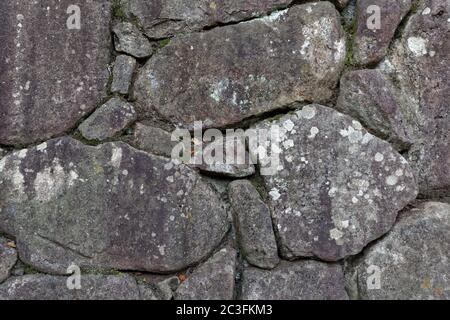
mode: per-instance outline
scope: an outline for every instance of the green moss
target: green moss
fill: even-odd
[[[357,28],[357,20],[355,17],[352,22],[344,27],[347,35],[347,49],[345,62],[346,66],[354,66],[353,54],[353,50],[354,40]]]
[[[25,265],[24,268],[24,274],[36,274],[40,272],[31,266],[27,265]]]
[[[122,21],[125,21],[127,18],[125,12],[124,12],[122,7],[121,0],[113,0],[112,3],[112,12],[114,17]]]
[[[158,45],[160,49],[164,47],[170,43],[170,38],[165,38],[167,39],[160,40],[158,43]]]

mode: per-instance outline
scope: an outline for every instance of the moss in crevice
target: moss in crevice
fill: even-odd
[[[113,17],[121,21],[126,21],[127,19],[127,17],[122,7],[121,0],[112,0],[112,9]]]
[[[158,48],[161,49],[167,45],[169,44],[171,39],[169,38],[165,38],[167,39],[163,39],[159,41],[158,42]]]

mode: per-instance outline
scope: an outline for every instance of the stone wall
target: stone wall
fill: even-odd
[[[76,5],[70,0],[0,1],[0,179],[0,299],[141,299],[148,300],[191,299],[450,299],[450,0],[341,0],[316,2],[283,0],[192,0],[88,0]],[[254,148],[247,139],[243,163],[186,163],[172,159],[178,141],[170,137],[175,129],[193,132],[201,121],[200,133],[237,129],[261,131],[277,126],[277,167],[267,175],[261,156],[261,147]],[[213,141],[207,146],[230,148],[234,141]],[[188,146],[201,143],[195,136]]]

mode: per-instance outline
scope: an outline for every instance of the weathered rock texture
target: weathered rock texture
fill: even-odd
[[[11,246],[12,242],[2,237],[0,237],[0,283],[7,279],[10,274],[10,272],[17,260],[17,253],[15,249]]]
[[[171,133],[159,128],[153,126],[145,125],[141,123],[137,123],[134,128],[134,132],[131,144],[137,148],[153,154],[170,158],[172,153],[172,149],[176,146],[178,142],[171,140]]]
[[[96,147],[86,146],[69,137],[49,141],[44,144],[14,153],[0,160],[0,189],[2,208],[0,215],[0,230],[17,237],[20,256],[22,260],[44,272],[63,273],[72,262],[79,266],[160,272],[177,271],[204,259],[218,245],[228,228],[227,216],[222,203],[210,187],[193,171],[183,165],[175,167],[169,160],[138,151],[122,143],[109,143]]]
[[[103,141],[107,139],[112,138],[118,135],[126,128],[134,122],[137,118],[136,111],[132,105],[117,98],[113,98],[100,107],[82,123],[79,127],[80,132],[85,139]]]
[[[236,256],[235,250],[230,248],[224,248],[218,252],[211,258],[201,266],[196,269],[193,274],[182,283],[176,292],[175,298],[178,300],[229,300],[233,299],[235,282]]]
[[[188,33],[194,31],[198,31],[204,28],[221,24],[241,21],[262,15],[274,10],[286,7],[293,0],[264,0],[260,1],[228,0],[215,1],[201,0],[193,0],[189,1],[179,0],[157,0],[153,1],[141,0],[119,0],[118,11],[130,19],[136,21],[145,31],[147,36],[156,39],[169,37],[179,33]]]
[[[270,269],[275,267],[279,261],[277,249],[277,245],[273,229],[270,210],[250,181],[244,180],[238,180],[229,184],[229,196],[234,216],[238,238],[243,255],[247,261],[256,266],[262,268]]]
[[[335,261],[360,252],[367,244],[383,235],[393,226],[398,212],[417,196],[417,187],[411,170],[405,159],[387,143],[371,135],[356,121],[329,108],[318,105],[308,105],[294,113],[273,121],[261,122],[256,128],[263,129],[275,124],[281,128],[279,157],[280,163],[277,172],[272,175],[263,176],[265,186],[270,196],[270,204],[277,232],[281,245],[280,251],[282,256],[289,259],[314,256],[324,260]]]
[[[421,299],[450,299],[450,271],[449,267],[450,255],[450,205],[436,202],[429,202],[403,213],[399,221],[388,235],[365,251],[363,255],[349,270],[350,276],[355,282],[352,287],[356,296],[363,299],[392,299],[399,300],[410,299],[414,300]],[[379,274],[379,284],[375,278]],[[373,284],[379,286],[374,288]]]
[[[128,94],[136,64],[136,60],[130,56],[124,55],[120,55],[116,57],[113,73],[113,80],[111,86],[111,93],[119,93],[124,95]]]
[[[256,172],[254,164],[251,161],[250,156],[246,149],[246,142],[245,137],[239,136],[222,137],[222,134],[219,139],[212,142],[207,142],[203,144],[203,152],[199,154],[196,160],[198,160],[191,165],[206,174],[231,178],[242,178],[252,176]],[[216,155],[222,155],[219,157]]]
[[[195,120],[204,121],[203,125],[219,127],[236,123],[246,118],[288,106],[299,101],[326,101],[331,98],[344,63],[345,55],[345,39],[338,12],[330,2],[320,2],[316,4],[307,4],[276,12],[269,16],[247,22],[215,29],[205,32],[176,37],[156,55],[150,59],[138,75],[134,90],[134,96],[143,109],[155,108],[160,114],[177,125],[192,128]]]
[[[79,4],[82,20],[81,30],[68,29],[66,23],[69,17],[67,10],[74,2],[70,0],[49,0],[43,4],[31,1],[0,1],[0,18],[2,25],[0,32],[1,45],[0,54],[0,144],[13,145],[21,145],[47,139],[60,134],[73,128],[79,119],[94,109],[105,95],[108,78],[108,67],[110,52],[110,0],[90,1]]]
[[[449,299],[450,203],[450,163],[450,0],[344,0],[322,1],[274,0],[88,0],[75,4],[67,0],[25,1],[0,0],[0,299],[141,299],[145,300],[204,299]],[[170,159],[180,141],[199,163]],[[66,282],[74,283],[67,270],[75,265],[81,268],[81,290],[70,290]],[[184,136],[171,141],[174,129],[203,129],[204,135]],[[237,129],[238,142],[230,138],[228,129]]]
[[[336,108],[340,111],[353,117],[360,120],[365,127],[378,136],[390,142],[399,150],[404,150],[412,145],[411,133],[402,114],[398,104],[394,87],[379,70],[359,70],[346,73],[342,76],[340,84],[340,94]]]
[[[400,37],[392,46],[392,50],[376,70],[363,70],[346,74],[341,81],[341,93],[337,104],[338,109],[350,114],[359,119],[378,135],[389,140],[401,148],[414,143],[406,157],[413,168],[418,180],[422,196],[435,197],[450,195],[450,127],[448,102],[450,97],[449,31],[450,7],[448,1],[434,0],[423,0],[417,2],[416,12],[410,17]]]
[[[153,52],[153,48],[151,44],[147,38],[143,35],[141,33],[138,28],[131,23],[127,22],[116,24],[113,29],[114,35],[115,50],[119,52],[123,52],[131,55],[137,58],[145,58],[151,56]]]
[[[131,277],[126,275],[115,276],[87,275],[82,276],[81,281],[81,289],[77,290],[69,290],[67,284],[67,277],[35,274],[11,278],[0,286],[0,300],[136,300],[140,298],[139,290],[135,280]]]
[[[386,55],[388,47],[393,37],[398,26],[411,7],[411,0],[400,0],[396,1],[384,0],[357,0],[357,29],[355,37],[353,50],[355,62],[359,64],[372,64],[380,61]]]
[[[321,262],[306,260],[292,263],[286,262],[282,262],[275,270],[271,271],[262,270],[257,268],[246,268],[243,273],[241,299],[248,300],[347,300],[348,296],[345,290],[343,283],[344,278],[342,268],[339,264],[329,264]]]

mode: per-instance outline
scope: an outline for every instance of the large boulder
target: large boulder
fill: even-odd
[[[195,270],[179,287],[175,294],[175,299],[180,300],[231,300],[234,296],[236,261],[236,251],[231,248],[224,248],[214,255],[202,265]]]
[[[427,202],[402,214],[398,222],[387,236],[364,251],[364,255],[347,268],[347,278],[351,279],[349,290],[355,298],[387,300],[399,300],[410,299],[414,300],[433,299],[446,300],[450,299],[450,270],[449,266],[450,256],[450,204]]]
[[[326,107],[318,105],[309,105],[293,113],[272,121],[268,120],[255,125],[255,129],[269,129],[274,125],[280,128],[279,149],[274,148],[280,161],[277,170],[262,177],[265,187],[270,196],[269,201],[280,245],[280,253],[284,258],[293,259],[300,257],[316,257],[329,261],[335,261],[360,252],[367,244],[381,236],[391,229],[399,211],[417,196],[417,186],[411,169],[405,159],[390,145],[367,132],[358,121]],[[257,158],[260,148],[251,148],[250,152]]]
[[[290,262],[283,261],[276,269],[269,271],[251,267],[244,269],[242,277],[242,288],[241,299],[246,300],[349,300],[344,285],[344,277],[342,267],[338,264],[332,264],[309,260],[304,261]]]
[[[203,121],[204,127],[220,127],[237,123],[249,117],[262,114],[269,111],[289,106],[300,101],[328,101],[332,96],[345,61],[345,38],[339,14],[331,3],[327,2],[301,5],[274,13],[266,17],[235,25],[218,28],[205,32],[176,37],[147,62],[138,75],[134,89],[134,96],[143,112],[155,108],[163,117],[182,127],[192,128],[195,121]]]
[[[136,22],[144,29],[147,36],[156,39],[169,37],[179,33],[198,31],[206,27],[208,27],[250,19],[287,6],[293,0],[261,0],[257,1],[237,0],[222,0],[218,1],[200,0],[192,0],[188,1],[180,0],[119,0],[116,7],[117,13],[130,19]]]
[[[0,300],[136,300],[140,299],[140,293],[135,279],[130,276],[124,275],[113,276],[101,275],[81,275],[81,289],[69,289],[67,277],[38,274],[33,274],[24,276],[11,278],[0,286]]]
[[[80,29],[71,29],[74,21],[71,16],[75,17],[77,10],[73,7],[74,1],[68,0],[47,0],[44,4],[34,1],[0,1],[0,19],[2,23],[0,30],[0,38],[2,42],[0,49],[0,144],[9,145],[22,145],[44,140],[63,133],[73,128],[82,117],[92,111],[106,94],[108,75],[107,67],[110,59],[110,1],[105,0],[95,1],[85,1],[79,4],[81,22]]]
[[[170,160],[138,151],[123,143],[109,143],[94,147],[84,145],[68,137],[48,141],[35,147],[10,154],[0,161],[0,230],[16,237],[21,260],[44,272],[63,274],[72,262],[82,267],[91,267],[96,269],[111,268],[125,270],[141,270],[155,272],[177,271],[198,262],[208,256],[221,241],[229,226],[224,205],[209,185],[203,181],[195,171],[183,165],[174,165]]]

